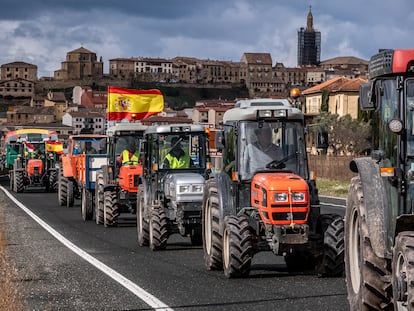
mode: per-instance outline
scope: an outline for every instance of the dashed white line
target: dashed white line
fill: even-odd
[[[159,311],[172,311],[174,310],[151,294],[147,292],[136,284],[119,273],[112,269],[89,254],[68,240],[36,215],[14,197],[2,186],[0,186],[1,190],[18,206],[41,226],[63,244],[75,253],[114,280],[127,289],[151,307]]]

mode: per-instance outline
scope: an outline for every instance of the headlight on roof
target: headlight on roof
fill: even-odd
[[[267,118],[272,117],[272,110],[259,110],[258,113],[258,117],[263,118]]]
[[[182,193],[186,193],[190,192],[191,188],[191,185],[180,185],[178,189],[179,191],[177,192]]]
[[[192,192],[200,193],[203,192],[203,185],[199,184],[200,185],[193,185],[192,188]]]
[[[274,110],[273,112],[273,116],[276,117],[286,117],[287,115],[287,110],[283,109],[279,110]]]

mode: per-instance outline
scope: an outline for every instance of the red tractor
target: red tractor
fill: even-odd
[[[205,184],[202,216],[204,255],[205,265],[208,270],[223,270],[226,278],[249,276],[253,255],[259,251],[270,250],[275,254],[284,256],[289,271],[317,269],[318,274],[325,276],[339,276],[343,274],[344,267],[343,260],[343,219],[339,215],[329,214],[321,214],[316,183],[309,176],[305,140],[305,126],[303,113],[292,106],[288,99],[255,99],[238,101],[233,109],[226,111],[223,117],[223,131],[219,132],[215,140],[217,149],[222,152],[221,171],[214,171]]]

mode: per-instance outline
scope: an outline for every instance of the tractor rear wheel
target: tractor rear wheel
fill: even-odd
[[[249,276],[253,254],[252,247],[252,236],[247,218],[243,216],[238,217],[236,216],[227,216],[225,220],[225,226],[223,234],[223,266],[225,277],[230,278],[244,277]]]
[[[62,206],[66,206],[67,204],[67,181],[65,177],[63,175],[63,170],[61,169],[59,170],[58,181],[58,197],[59,205]]]
[[[103,224],[104,222],[104,182],[102,172],[98,171],[96,175],[95,194],[95,216],[96,224]]]
[[[118,225],[119,209],[119,204],[116,191],[110,191],[112,190],[108,191],[104,191],[104,226],[107,227],[114,227]]]
[[[143,191],[141,186],[139,186],[137,196],[137,211],[136,216],[137,214],[137,237],[139,246],[148,246],[149,244],[149,224],[144,218],[145,200]]]
[[[392,277],[394,305],[394,310],[401,311],[410,311],[414,310],[414,290],[413,286],[414,282],[414,264],[412,259],[414,258],[414,232],[400,232],[396,239],[393,251],[393,256],[392,269],[393,273]]]
[[[219,200],[217,188],[217,185],[214,179],[206,180],[207,191],[206,189],[203,199],[202,224],[203,243],[205,267],[209,270],[219,270],[223,269],[222,252],[223,245],[222,236],[220,232],[220,219]]]
[[[319,228],[320,232],[323,237],[323,250],[316,268],[319,276],[324,277],[339,277],[343,275],[345,267],[344,266],[344,223],[343,219],[340,215],[332,214],[322,214],[319,218]]]
[[[49,178],[47,182],[48,182],[48,192],[56,192],[57,190],[57,171],[55,170],[51,170],[50,173]]]
[[[92,192],[88,190],[85,188],[83,188],[82,191],[81,208],[82,218],[84,221],[91,220],[93,217],[93,197]]]
[[[371,243],[368,228],[365,217],[364,199],[361,181],[359,177],[354,177],[351,181],[347,202],[345,222],[345,255],[346,283],[348,295],[348,299],[350,306],[350,310],[358,310],[362,311],[375,310],[389,310],[391,303],[385,290],[391,285],[384,280],[389,273],[386,260],[377,256],[374,252]]]
[[[161,207],[157,207],[152,210],[151,217],[149,225],[149,246],[153,251],[157,250],[161,250],[165,249],[167,245],[168,233],[168,227],[167,217],[163,208]]]

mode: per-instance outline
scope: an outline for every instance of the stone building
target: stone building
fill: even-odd
[[[4,64],[0,67],[1,76],[0,80],[3,81],[14,80],[21,79],[29,81],[37,81],[37,66],[35,65],[19,61],[10,63]]]
[[[61,63],[61,69],[54,71],[54,79],[59,80],[74,80],[95,79],[103,77],[103,64],[102,57],[98,62],[97,58],[96,53],[90,51],[83,47],[74,50],[67,53],[66,59],[67,60]]]
[[[40,108],[24,106],[16,106],[14,107],[9,107],[9,110],[7,112],[7,123],[15,125],[20,125],[42,123],[50,123],[55,121],[55,112],[53,107],[44,107]]]

